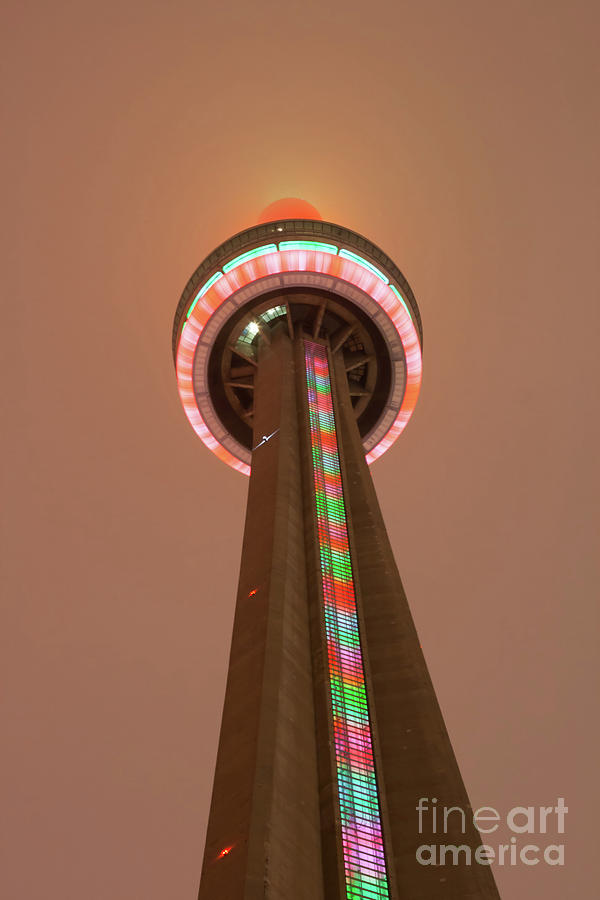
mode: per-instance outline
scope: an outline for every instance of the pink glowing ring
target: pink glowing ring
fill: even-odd
[[[279,273],[297,273],[325,275],[358,289],[378,306],[391,322],[401,341],[406,365],[404,392],[399,410],[393,422],[376,444],[365,455],[369,465],[384,453],[394,443],[408,423],[417,402],[422,378],[422,357],[418,332],[399,290],[372,264],[349,249],[335,247],[327,252],[317,249],[280,249],[275,244],[267,246],[275,249],[258,248],[243,255],[251,257],[232,266],[228,262],[221,268],[225,271],[214,274],[196,294],[192,302],[179,337],[176,354],[176,368],[179,394],[186,414],[192,426],[205,445],[224,462],[246,475],[250,475],[250,464],[235,455],[216,438],[204,420],[197,403],[194,387],[194,360],[200,337],[214,314],[239,291],[251,284]]]

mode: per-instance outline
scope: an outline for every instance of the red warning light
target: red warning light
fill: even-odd
[[[233,844],[232,846],[226,847],[221,850],[217,857],[217,859],[221,859],[228,855],[231,851],[233,848]]]
[[[258,588],[254,588],[250,590],[248,594],[248,598],[250,598],[257,594]]]

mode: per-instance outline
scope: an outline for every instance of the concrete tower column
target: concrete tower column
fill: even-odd
[[[255,385],[254,446],[233,638],[199,900],[323,900],[312,673],[307,601],[297,413],[292,346],[284,328],[278,328],[269,342],[261,340]],[[262,438],[276,432],[267,442]]]

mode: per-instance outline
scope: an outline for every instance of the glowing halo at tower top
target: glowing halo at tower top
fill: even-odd
[[[320,220],[322,218],[318,210],[310,203],[302,199],[289,197],[280,199],[271,203],[262,211],[258,219],[258,224],[263,224],[279,220],[290,219],[297,219]]]

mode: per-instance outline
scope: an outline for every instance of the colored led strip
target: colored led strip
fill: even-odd
[[[279,250],[317,250],[334,255],[338,254],[338,247],[334,245],[320,242],[305,240],[294,240],[290,241],[284,241],[279,243]]]
[[[389,286],[399,300],[409,316],[409,317],[413,317],[404,299],[396,287],[391,283]]]
[[[385,284],[389,284],[389,279],[374,265],[359,255],[346,249],[342,249],[339,256],[357,263],[373,273]]]
[[[326,636],[327,644],[339,805],[347,900],[378,900],[389,897],[389,893],[370,725],[342,485],[326,347],[305,340],[305,359],[309,418]]]
[[[215,283],[223,276],[222,272],[218,271],[207,281],[196,295],[186,315],[186,320],[189,319],[197,303]]]
[[[391,320],[403,344],[406,362],[406,387],[400,410],[387,432],[365,456],[369,465],[387,450],[399,436],[408,422],[416,404],[420,388],[422,373],[421,349],[416,329],[406,305],[396,288],[384,282],[378,269],[358,255],[343,249],[337,255],[327,250],[317,248],[289,249],[270,244],[242,254],[223,266],[223,272],[217,272],[205,283],[195,297],[186,316],[187,323],[179,338],[176,357],[177,378],[180,396],[186,414],[194,429],[206,446],[228,465],[245,474],[250,474],[250,466],[225,448],[209,429],[198,408],[194,391],[193,374],[193,361],[199,339],[210,318],[235,292],[252,283],[276,273],[303,272],[329,275],[356,286],[370,296]]]

